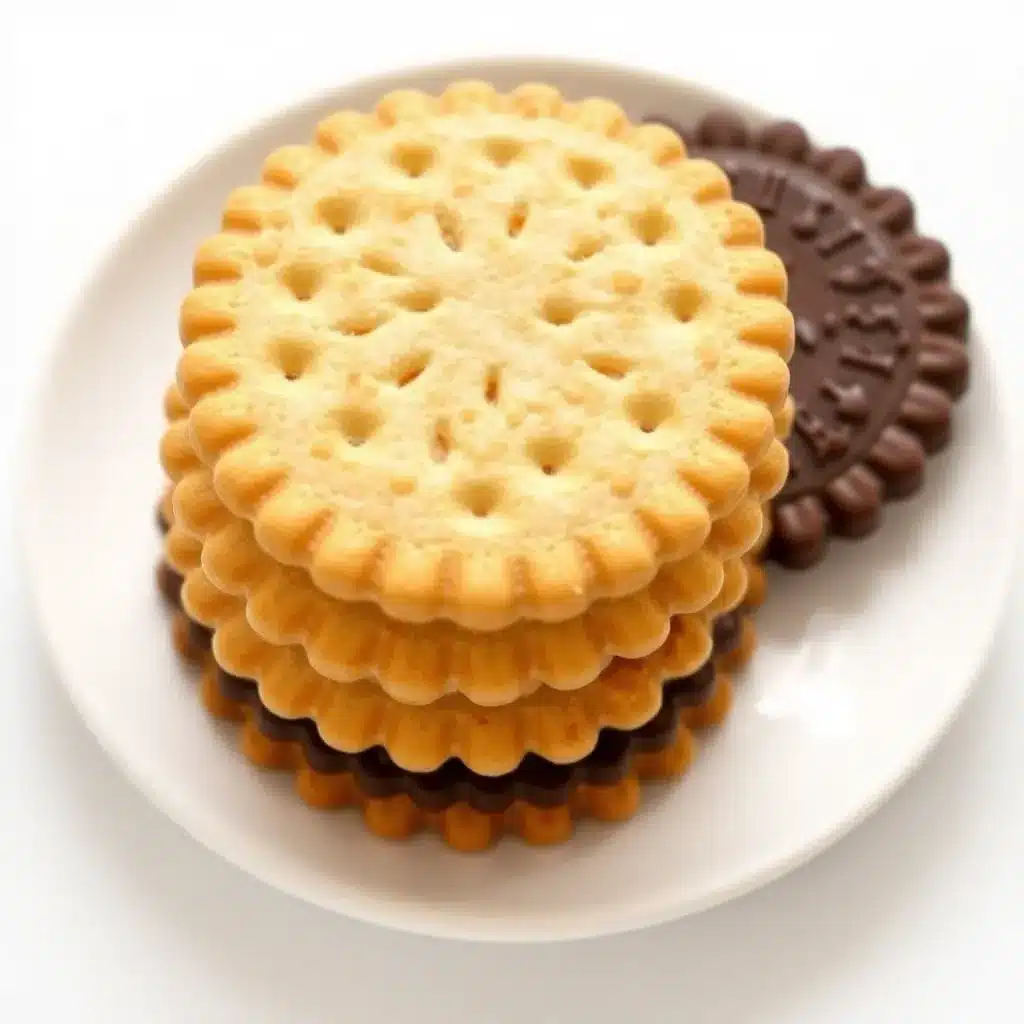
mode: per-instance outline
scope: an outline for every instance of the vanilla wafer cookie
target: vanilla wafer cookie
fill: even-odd
[[[462,692],[476,704],[491,706],[510,702],[540,685],[573,690],[593,681],[612,657],[639,658],[652,652],[667,638],[671,615],[697,613],[708,606],[722,585],[725,559],[738,557],[748,550],[761,530],[763,516],[754,497],[714,523],[704,550],[662,567],[650,586],[629,597],[597,601],[578,619],[553,624],[524,620],[500,632],[476,634],[448,622],[413,624],[392,622],[374,603],[340,602],[321,593],[305,571],[279,565],[256,544],[250,523],[231,514],[216,495],[207,469],[200,467],[187,472],[176,487],[178,512],[172,516],[185,530],[203,541],[202,567],[191,570],[227,593],[246,598],[246,618],[260,636],[274,644],[300,644],[314,669],[339,682],[374,678],[388,694],[403,703],[425,704],[451,692]],[[786,467],[785,447],[777,440],[751,474],[751,488],[758,498],[770,498],[784,483]],[[167,409],[180,410],[182,405],[176,393],[167,395]]]
[[[746,563],[748,576],[747,591],[743,604],[745,608],[754,611],[764,602],[766,594],[766,575],[763,562],[772,534],[773,515],[770,501],[763,506],[762,529],[760,536],[746,557]],[[778,438],[784,441],[790,437],[795,416],[795,403],[791,397],[776,418],[776,430]],[[757,639],[752,616],[745,616],[744,627],[748,635],[741,646],[752,651]]]
[[[374,600],[392,618],[419,622],[444,617],[473,630],[498,630],[521,618],[564,622],[601,598],[630,594],[649,583],[661,565],[699,551],[715,519],[739,503],[774,436],[772,414],[785,400],[793,332],[782,262],[763,249],[762,223],[750,207],[731,201],[726,176],[711,162],[688,160],[677,134],[660,126],[632,126],[616,105],[596,99],[570,104],[546,86],[528,86],[502,96],[483,83],[458,83],[437,98],[407,91],[385,97],[373,114],[338,113],[319,124],[314,144],[277,150],[266,162],[262,184],[235,191],[225,206],[222,232],[199,247],[194,288],[182,304],[178,381],[190,406],[188,433],[228,508],[253,522],[259,544],[280,562],[307,567],[321,590],[347,600]]]
[[[251,596],[235,595],[239,608],[256,634],[275,646],[300,646],[311,666],[328,679],[343,684],[368,679],[402,704],[425,705],[457,692],[479,707],[504,706],[542,687],[565,691],[577,690],[593,682],[614,658],[635,660],[654,653],[669,637],[672,617],[708,616],[724,586],[726,601],[745,576],[740,558],[721,560],[708,555],[709,567],[697,610],[688,612],[680,594],[651,588],[640,598],[596,603],[581,619],[563,624],[533,624],[479,637],[444,622],[412,627],[389,622],[375,606],[319,609],[330,601],[312,587],[301,593],[285,584],[285,589],[258,588]],[[225,588],[200,565],[186,573],[189,599],[199,611],[211,601],[219,606]],[[175,528],[169,543],[176,550],[179,530]]]
[[[323,809],[354,804],[362,807],[369,826],[384,835],[402,838],[424,824],[435,824],[449,843],[461,849],[480,849],[510,830],[531,841],[558,841],[571,835],[573,820],[587,813],[610,821],[630,818],[638,803],[637,778],[669,778],[683,773],[692,759],[695,745],[692,731],[719,724],[731,708],[732,683],[718,666],[739,644],[741,613],[731,612],[716,622],[714,668],[709,661],[694,675],[668,682],[660,711],[647,723],[633,731],[603,730],[593,751],[575,764],[555,764],[530,754],[508,775],[480,777],[452,758],[430,773],[411,773],[397,766],[384,747],[349,755],[325,745],[313,721],[283,719],[266,709],[253,682],[226,674],[210,654],[211,634],[179,611],[173,622],[176,646],[185,657],[202,665],[201,693],[205,706],[216,716],[241,722],[240,748],[247,757],[260,767],[295,770],[297,792],[310,804]],[[160,587],[177,607],[183,579],[165,564],[160,570]]]
[[[198,564],[202,545],[183,531],[171,529],[164,545],[169,565],[188,579],[181,596],[188,615],[213,631],[216,661],[230,674],[256,681],[263,704],[280,717],[313,719],[328,745],[350,753],[382,744],[401,767],[411,771],[432,771],[450,757],[457,757],[479,774],[496,775],[510,771],[530,752],[561,763],[578,760],[592,749],[602,728],[637,729],[658,712],[665,680],[691,674],[707,661],[712,649],[711,617],[730,611],[742,602],[747,576],[741,559],[729,562],[721,591],[704,615],[674,617],[667,640],[650,656],[638,660],[613,659],[592,684],[570,693],[542,686],[513,703],[491,708],[475,705],[459,693],[443,697],[426,706],[407,706],[387,696],[375,681],[366,679],[340,684],[313,670],[302,647],[271,645],[257,635],[246,619],[244,600],[222,593],[191,572]]]
[[[770,512],[766,509],[763,519],[764,525],[761,538],[745,560],[747,571],[747,591],[744,598],[743,604],[746,609],[757,610],[764,602],[766,594],[766,575],[763,563],[764,552],[771,535],[771,519]]]
[[[531,764],[512,784],[496,787],[452,762],[434,772],[417,775],[400,770],[382,751],[374,756],[350,757],[348,765],[338,765],[345,756],[326,748],[314,730],[269,715],[249,693],[228,688],[211,655],[205,658],[201,684],[204,703],[213,715],[240,723],[239,747],[248,760],[261,768],[294,771],[296,793],[309,805],[319,809],[358,808],[368,829],[386,839],[405,839],[426,828],[437,832],[448,845],[465,853],[486,849],[505,835],[515,835],[536,846],[568,841],[579,818],[592,817],[605,821],[625,821],[637,812],[641,798],[640,781],[667,780],[684,774],[694,757],[695,739],[689,727],[679,722],[665,742],[638,743],[619,761],[606,764],[603,757],[591,757],[590,762],[564,766]]]
[[[560,623],[520,622],[498,633],[476,634],[447,622],[412,624],[391,622],[374,603],[341,602],[320,593],[303,570],[278,566],[253,542],[250,524],[235,517],[203,539],[201,564],[188,574],[201,587],[214,587],[244,599],[246,618],[259,635],[274,644],[302,645],[313,668],[339,682],[372,677],[389,695],[404,703],[426,704],[450,692],[462,692],[474,703],[491,706],[510,702],[541,685],[571,691],[592,682],[613,657],[639,658],[653,652],[667,638],[671,616],[703,612],[719,593],[729,565],[754,543],[763,526],[763,513],[757,500],[746,499],[744,504],[714,525],[708,549],[664,567],[650,586],[630,597],[594,602],[580,618]]]

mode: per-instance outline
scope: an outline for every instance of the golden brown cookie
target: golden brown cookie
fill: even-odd
[[[661,126],[633,126],[616,106],[600,99],[567,104],[554,90],[532,85],[503,96],[481,83],[458,83],[437,98],[408,92],[386,96],[373,114],[340,113],[321,122],[313,145],[287,147],[268,158],[262,184],[233,192],[225,208],[222,232],[199,247],[194,289],[182,304],[178,382],[189,407],[187,426],[169,432],[164,447],[165,466],[184,456],[186,437],[212,472],[215,491],[236,516],[251,521],[260,546],[280,562],[304,567],[322,591],[347,600],[373,601],[392,618],[419,622],[445,617],[466,628],[498,630],[524,618],[565,622],[600,599],[628,595],[649,584],[662,566],[700,551],[716,519],[737,506],[775,437],[772,415],[785,402],[793,330],[781,262],[762,248],[763,228],[754,210],[730,200],[727,178],[712,163],[687,159],[678,136]]]
[[[594,749],[580,761],[562,766],[531,755],[509,774],[498,777],[480,777],[453,759],[431,773],[411,773],[399,768],[382,747],[347,755],[326,745],[311,720],[285,720],[268,712],[251,681],[227,675],[210,654],[210,634],[179,612],[173,618],[174,644],[184,657],[202,667],[201,696],[213,715],[242,723],[239,746],[247,758],[263,768],[295,770],[296,788],[305,801],[318,808],[359,805],[370,828],[386,837],[403,838],[422,827],[434,826],[448,842],[459,849],[481,849],[509,832],[532,842],[560,841],[571,836],[574,821],[587,814],[605,820],[622,820],[634,814],[639,802],[638,780],[668,778],[683,773],[692,759],[695,745],[692,731],[720,724],[732,703],[732,683],[722,667],[722,656],[735,650],[744,617],[736,611],[716,621],[714,668],[708,663],[693,676],[668,683],[662,707],[654,718],[634,731],[603,730]],[[159,574],[161,591],[177,607],[182,579],[164,563]]]
[[[220,592],[201,574],[194,573],[202,546],[191,536],[171,527],[164,544],[169,564],[187,580],[180,596],[189,616],[214,632],[213,650],[217,661],[229,674],[256,681],[263,705],[283,718],[311,718],[328,744],[347,753],[383,745],[401,768],[418,772],[434,770],[449,757],[457,757],[479,774],[498,775],[512,770],[530,752],[561,763],[577,761],[592,749],[602,728],[636,729],[652,718],[660,708],[664,681],[694,673],[712,654],[711,617],[729,612],[741,604],[746,588],[746,571],[741,559],[731,561],[718,597],[704,615],[674,617],[667,640],[646,659],[613,659],[592,684],[571,692],[541,686],[514,703],[495,707],[480,707],[459,694],[447,695],[425,706],[407,706],[386,695],[374,680],[362,679],[340,684],[313,670],[302,647],[271,645],[256,634],[246,618],[244,600]]]
[[[340,683],[370,677],[390,696],[403,703],[424,704],[456,691],[486,707],[510,702],[541,685],[568,690],[590,684],[613,657],[640,658],[653,652],[667,637],[672,615],[697,613],[707,608],[723,583],[726,560],[743,555],[763,530],[762,500],[772,496],[785,480],[785,448],[777,440],[751,474],[752,495],[727,515],[714,522],[703,551],[663,566],[650,586],[628,597],[595,601],[579,619],[554,623],[523,620],[500,632],[474,633],[447,621],[416,624],[393,622],[372,602],[343,602],[321,593],[304,570],[279,565],[257,545],[251,525],[228,511],[214,490],[206,467],[192,469],[177,483],[175,506],[166,516],[202,542],[202,566],[190,571],[223,592],[245,599],[246,618],[257,634],[274,645],[300,644],[316,671]],[[182,401],[173,388],[164,400],[169,416],[181,418]]]
[[[244,755],[259,768],[294,771],[296,793],[308,804],[319,809],[358,808],[368,829],[382,838],[405,839],[426,828],[436,832],[449,846],[467,853],[489,848],[504,835],[516,835],[532,845],[547,845],[566,841],[573,835],[575,821],[587,816],[604,821],[623,821],[635,815],[641,800],[640,781],[666,780],[684,774],[694,757],[695,739],[690,727],[680,724],[673,739],[661,750],[634,752],[620,778],[604,783],[581,781],[568,786],[565,799],[542,804],[520,797],[500,802],[506,805],[494,810],[481,809],[464,799],[432,810],[396,785],[392,794],[379,795],[364,771],[322,772],[313,767],[307,747],[299,741],[269,737],[250,703],[227,697],[217,682],[216,672],[209,657],[204,668],[201,685],[204,704],[215,716],[240,722],[239,746]],[[694,708],[694,717],[704,713],[702,708]],[[728,689],[727,679],[720,687],[721,693]]]

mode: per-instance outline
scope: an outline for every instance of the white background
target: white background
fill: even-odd
[[[348,922],[282,897],[216,859],[146,804],[108,761],[76,717],[41,655],[25,606],[14,539],[16,453],[29,398],[52,328],[94,259],[144,201],[223,135],[307,91],[411,60],[497,51],[594,56],[675,71],[804,120],[821,139],[864,147],[875,179],[905,184],[918,201],[923,229],[948,241],[981,330],[1009,377],[1024,377],[1024,329],[1020,312],[1024,189],[1022,15],[976,0],[947,23],[931,9],[914,13],[895,4],[752,5],[630,3],[602,14],[578,4],[455,5],[226,4],[179,2],[153,13],[114,16],[100,4],[38,4],[0,20],[0,295],[9,311],[0,328],[0,472],[6,501],[0,508],[0,631],[3,659],[0,733],[0,1019],[88,1022],[267,1022],[355,1020],[372,1013],[389,1022],[613,1021],[629,1015],[659,1022],[933,1022],[1014,1019],[1024,1014],[1024,759],[1024,583],[1021,573],[981,687],[925,767],[869,822],[810,866],[743,900],[671,926],[611,940],[542,948],[472,947],[411,938]]]

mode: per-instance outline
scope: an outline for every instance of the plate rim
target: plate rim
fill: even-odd
[[[281,882],[219,841],[195,828],[170,795],[151,783],[150,778],[118,750],[117,741],[91,715],[79,689],[72,686],[47,621],[27,501],[19,501],[15,508],[15,548],[37,631],[50,665],[85,726],[131,784],[157,809],[199,844],[253,878],[289,896],[360,921],[424,936],[493,943],[558,942],[631,932],[699,913],[768,885],[818,856],[873,814],[912,776],[948,731],[977,685],[1003,623],[1019,547],[1012,525],[1018,505],[1019,476],[1013,455],[1017,447],[1007,403],[1008,382],[992,369],[992,352],[977,344],[977,330],[971,330],[974,350],[989,366],[988,383],[992,391],[995,418],[1002,423],[1010,479],[1005,512],[1009,551],[989,589],[989,631],[971,659],[966,679],[942,722],[914,748],[905,765],[859,807],[787,856],[780,857],[731,886],[708,892],[703,898],[662,900],[655,906],[604,908],[574,924],[575,919],[543,918],[538,925],[519,921],[513,926],[487,916],[411,907],[398,899],[339,897],[326,901],[291,877]],[[759,123],[769,119],[772,113],[738,96],[659,70],[611,61],[524,54],[457,58],[403,65],[346,80],[267,109],[265,113],[247,119],[215,145],[190,161],[118,223],[112,236],[89,261],[78,287],[71,293],[40,356],[30,389],[14,478],[20,495],[34,494],[33,474],[40,463],[47,419],[49,380],[69,345],[73,329],[97,284],[114,268],[125,245],[139,233],[151,211],[173,195],[206,164],[221,159],[246,138],[268,131],[278,121],[303,117],[328,103],[339,91],[360,88],[382,94],[412,76],[481,77],[510,72],[538,78],[580,74],[655,83],[667,89],[696,93],[711,103],[727,105]]]

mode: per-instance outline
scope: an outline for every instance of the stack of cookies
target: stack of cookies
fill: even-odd
[[[177,608],[178,647],[201,664],[203,698],[213,713],[242,720],[242,751],[259,765],[294,769],[300,796],[317,807],[358,805],[373,832],[397,838],[431,826],[458,849],[480,849],[510,831],[536,843],[562,841],[581,815],[622,820],[637,809],[640,779],[680,775],[694,754],[693,731],[719,722],[731,703],[728,670],[754,646],[744,606],[758,602],[763,585],[748,572],[750,555],[767,536],[763,507],[785,484],[791,320],[782,261],[763,247],[763,225],[753,208],[732,200],[727,176],[710,161],[688,159],[678,134],[663,125],[632,125],[617,105],[597,98],[570,104],[553,88],[532,84],[502,95],[485,83],[463,81],[436,98],[408,90],[384,96],[373,113],[339,112],[318,124],[314,142],[271,153],[259,185],[238,189],[226,201],[221,232],[200,245],[179,326],[184,349],[166,397],[162,460],[171,484],[160,510],[166,536],[162,584]]]

